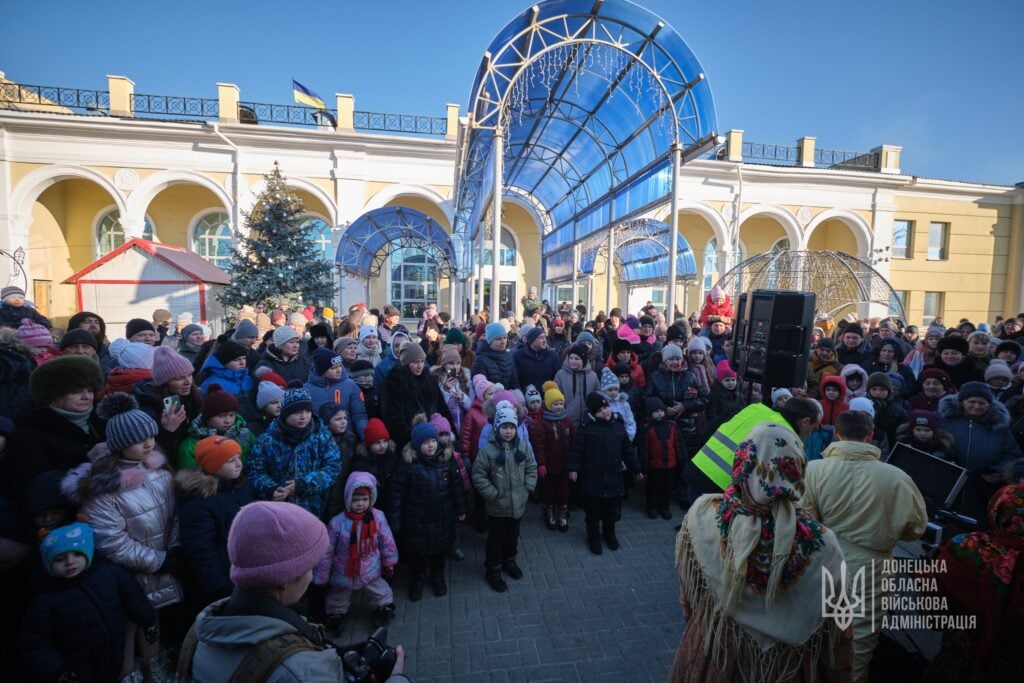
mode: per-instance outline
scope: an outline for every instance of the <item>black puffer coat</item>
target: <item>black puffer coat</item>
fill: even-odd
[[[392,477],[385,511],[390,525],[403,553],[432,554],[446,551],[454,541],[456,517],[466,513],[465,490],[454,459],[449,448],[429,460],[413,452],[411,444],[407,444],[402,453],[402,460]]]
[[[498,352],[483,343],[476,353],[476,357],[472,367],[472,375],[483,374],[491,383],[500,383],[508,390],[521,388],[512,353],[505,351]]]
[[[0,344],[0,414],[11,418],[16,421],[25,416],[31,411],[32,405],[30,390],[30,376],[35,367],[34,361],[13,347],[5,344]]]
[[[8,450],[4,463],[3,483],[12,491],[23,491],[33,477],[47,470],[56,470],[64,472],[88,461],[87,453],[98,443],[105,440],[104,422],[93,413],[90,419],[90,432],[86,433],[76,425],[49,408],[37,408],[19,423]]]
[[[176,455],[181,444],[188,435],[190,426],[193,420],[200,414],[202,406],[202,398],[194,381],[190,394],[182,399],[182,404],[185,408],[186,418],[174,433],[168,431],[160,424],[164,409],[163,401],[165,393],[150,379],[137,383],[133,389],[133,394],[137,401],[141,410],[148,414],[159,426],[159,430],[156,440],[162,451],[168,454]]]
[[[413,418],[418,414],[424,414],[428,420],[433,413],[440,413],[452,424],[453,419],[438,385],[426,369],[418,376],[413,375],[407,366],[396,365],[390,372],[385,380],[381,401],[383,420],[392,439],[400,448],[409,442]]]
[[[984,382],[984,373],[978,369],[973,359],[968,356],[964,356],[961,362],[955,366],[951,366],[943,362],[939,356],[936,356],[934,363],[929,365],[925,365],[923,369],[935,368],[940,369],[947,373],[951,379],[954,387],[958,389],[965,383],[969,381],[975,381]]]
[[[20,647],[22,662],[34,680],[55,681],[65,672],[75,672],[80,683],[118,681],[123,662],[124,632],[126,620],[147,627],[156,622],[156,613],[139,584],[126,569],[97,557],[89,569],[73,579],[59,579],[47,576],[41,583],[41,592],[31,601],[22,624]]]
[[[562,365],[557,353],[549,349],[537,352],[527,345],[518,349],[512,354],[518,380],[524,391],[527,386],[532,385],[540,392],[545,381],[554,381],[556,374]]]
[[[312,364],[310,358],[302,353],[301,349],[297,356],[290,361],[284,360],[279,351],[273,344],[269,344],[256,366],[252,370],[253,376],[258,368],[265,366],[289,382],[296,380],[302,383],[306,383]]]
[[[180,539],[188,569],[186,590],[190,600],[203,605],[229,595],[233,587],[229,577],[230,565],[227,550],[227,539],[231,524],[241,507],[255,500],[255,492],[244,478],[237,480],[221,480],[198,469],[183,469],[175,475],[179,504],[178,514]]]
[[[596,420],[589,412],[584,418],[583,424],[576,433],[570,448],[567,471],[578,472],[582,495],[587,496],[605,498],[620,497],[624,495],[623,466],[635,474],[641,472],[635,449],[626,432],[625,425],[616,413],[607,421]]]

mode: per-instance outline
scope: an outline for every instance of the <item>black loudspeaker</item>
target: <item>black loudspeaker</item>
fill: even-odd
[[[756,290],[740,295],[738,319],[734,327],[734,365],[738,373],[746,380],[759,383],[764,388],[792,387],[803,385],[805,381],[813,328],[816,295],[811,292]]]

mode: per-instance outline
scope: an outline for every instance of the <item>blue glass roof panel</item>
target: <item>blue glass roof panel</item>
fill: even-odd
[[[365,279],[379,272],[382,250],[385,258],[394,244],[400,241],[421,244],[426,250],[436,252],[435,256],[446,259],[453,268],[456,262],[455,250],[451,238],[440,225],[426,214],[410,208],[398,206],[387,206],[363,214],[346,229],[339,243],[335,260],[351,276]]]

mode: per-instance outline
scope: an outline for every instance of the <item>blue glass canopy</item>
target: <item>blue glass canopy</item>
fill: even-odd
[[[413,247],[424,251],[430,260],[437,263],[440,277],[450,278],[456,274],[455,250],[451,238],[440,225],[426,214],[410,208],[398,206],[387,206],[366,213],[351,224],[344,233],[339,243],[335,260],[347,274],[353,277],[365,279],[378,275],[392,252],[400,248]]]
[[[548,278],[564,268],[565,252],[587,237],[668,201],[672,187],[671,148],[678,142],[685,159],[715,138],[717,124],[711,91],[699,62],[679,35],[650,11],[625,0],[548,0],[525,10],[498,33],[483,57],[470,94],[469,110],[472,126],[461,147],[455,197],[455,232],[467,236],[467,245],[477,234],[496,185],[493,160],[495,127],[502,133],[503,172],[500,184],[536,198],[550,217],[542,248]]]
[[[663,222],[645,219],[628,222],[615,229],[613,236],[614,262],[620,281],[633,286],[665,281],[669,276],[669,263],[670,253],[668,239],[672,228]],[[598,260],[606,260],[608,241],[606,234],[592,235],[580,245],[579,276],[594,275]],[[546,281],[554,282],[572,279],[572,250],[563,250],[548,259]],[[677,278],[691,279],[696,277],[696,259],[685,238],[677,232]],[[569,254],[571,258],[566,259],[565,254]]]

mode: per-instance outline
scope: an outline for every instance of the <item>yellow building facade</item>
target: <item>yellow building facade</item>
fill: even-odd
[[[337,95],[333,121],[282,121],[247,110],[237,87],[217,83],[217,98],[181,98],[180,110],[153,113],[153,100],[136,97],[131,79],[112,75],[95,108],[57,105],[45,90],[24,91],[12,80],[0,78],[0,247],[0,281],[23,285],[36,305],[59,324],[79,309],[75,288],[64,281],[133,236],[190,249],[222,266],[233,227],[244,228],[242,217],[253,205],[275,160],[304,203],[325,259],[333,262],[346,228],[373,210],[399,206],[427,215],[451,235],[454,222],[453,200],[459,141],[469,123],[452,104],[430,117],[416,117],[411,131],[398,117],[389,129],[387,115],[356,110],[354,96]],[[1021,258],[1024,229],[1024,187],[919,178],[902,172],[900,147],[879,146],[875,169],[781,163],[744,153],[743,131],[733,130],[717,155],[684,164],[679,175],[679,231],[692,251],[697,272],[677,282],[677,300],[686,312],[697,310],[708,288],[741,259],[777,248],[843,251],[875,266],[903,300],[908,322],[921,325],[932,318],[986,320],[1024,310],[1024,265]],[[499,274],[503,309],[537,285],[551,301],[585,298],[594,312],[616,306],[637,310],[647,300],[664,302],[668,282],[629,289],[614,274],[609,288],[604,261],[576,282],[545,283],[540,244],[547,229],[543,210],[527,198],[508,193],[503,200]],[[463,314],[479,305],[479,278],[492,279],[490,265],[458,268],[455,282],[396,268],[399,255],[393,254],[380,274],[363,281],[339,274],[341,308],[362,300],[375,307],[396,303],[410,317],[429,299]],[[798,159],[814,158],[814,138],[797,140]],[[650,217],[669,222],[668,205],[652,209]],[[306,118],[312,110],[288,106]],[[133,297],[132,284],[125,283],[125,297]]]

